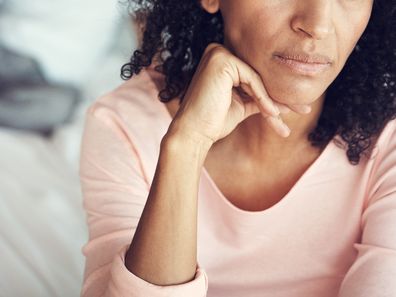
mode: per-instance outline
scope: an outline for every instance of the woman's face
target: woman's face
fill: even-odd
[[[210,12],[220,9],[224,23],[225,46],[259,73],[271,98],[277,101],[287,104],[312,103],[322,95],[342,69],[366,27],[371,14],[373,0],[238,0],[202,0],[202,6]],[[329,58],[330,64],[320,66],[322,70],[313,74],[296,71],[279,62],[286,61],[275,57],[279,55],[298,54],[311,56],[318,55]],[[293,57],[298,60],[302,57]]]

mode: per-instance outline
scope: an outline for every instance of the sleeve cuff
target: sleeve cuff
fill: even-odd
[[[178,297],[183,297],[187,296],[196,297],[206,297],[208,286],[208,278],[206,272],[197,264],[196,273],[194,279],[186,283],[177,285],[161,286],[150,283],[136,276],[127,269],[125,265],[125,254],[130,245],[126,245],[116,254],[111,267],[111,275],[106,296],[112,297],[119,296],[144,297],[148,296],[155,297],[163,297],[167,296]]]

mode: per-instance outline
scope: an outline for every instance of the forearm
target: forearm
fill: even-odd
[[[186,283],[194,278],[196,268],[197,240],[197,198],[200,175],[203,164],[210,146],[206,141],[194,141],[190,138],[169,133],[163,138],[158,161],[148,198],[131,244],[126,256],[126,266],[132,273],[149,282],[158,285],[168,285]]]

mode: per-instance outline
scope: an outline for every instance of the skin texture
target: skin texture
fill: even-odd
[[[282,138],[273,131],[265,120],[258,115],[254,115],[246,120],[226,138],[230,141],[238,148],[239,156],[243,156],[256,162],[268,160],[274,157],[274,151],[278,155],[289,155],[290,151],[295,151],[297,147],[307,147],[307,135],[315,125],[320,115],[325,97],[326,88],[331,84],[340,72],[368,23],[372,8],[373,0],[307,0],[303,1],[289,0],[243,0],[202,0],[201,5],[208,13],[214,13],[220,10],[222,14],[224,22],[225,46],[238,57],[250,65],[261,77],[264,85],[271,99],[281,104],[311,104],[312,112],[307,115],[302,115],[292,111],[286,114],[282,114],[282,118],[292,132],[288,138]],[[272,57],[275,52],[286,50],[302,51],[311,54],[320,54],[328,56],[332,61],[331,66],[324,72],[314,77],[292,73],[284,67],[277,64]]]
[[[269,96],[275,103],[289,107],[293,104],[310,104],[312,111],[308,114],[301,114],[290,108],[288,113],[282,112],[281,117],[292,132],[286,139],[275,132],[260,114],[255,114],[242,121],[228,136],[213,144],[206,157],[204,165],[219,189],[233,204],[242,209],[254,211],[267,209],[283,198],[307,169],[321,154],[322,150],[311,146],[306,136],[316,125],[321,113],[327,89],[341,71],[353,49],[367,26],[372,10],[372,0],[352,1],[341,0],[337,1],[325,0],[288,1],[274,0],[261,1],[249,0],[240,1],[236,0],[202,0],[202,8],[213,14],[220,9],[224,20],[225,40],[224,45],[236,56],[248,64],[258,73]],[[325,55],[331,59],[331,65],[327,70],[316,76],[306,76],[294,73],[273,61],[273,53],[286,50]],[[167,104],[171,114],[176,112],[176,105]],[[235,180],[242,181],[236,185]]]
[[[279,103],[287,105],[311,103],[313,108],[310,114],[302,115],[292,111],[282,116],[293,133],[285,139],[273,131],[261,114],[255,114],[241,122],[229,135],[214,144],[198,143],[183,134],[166,134],[162,141],[159,159],[148,198],[131,244],[126,256],[126,266],[132,273],[154,284],[164,285],[184,283],[194,278],[197,248],[197,196],[200,176],[203,163],[221,191],[234,205],[247,210],[263,210],[277,203],[317,156],[307,149],[306,134],[315,123],[320,115],[327,87],[338,75],[368,22],[372,6],[372,0],[351,1],[343,0],[242,0],[202,0],[202,7],[211,13],[222,10],[225,26],[225,46],[258,73],[270,97]],[[327,72],[313,79],[290,73],[273,62],[273,52],[291,49],[330,56],[333,64]],[[302,157],[291,160],[296,153],[303,153]]]

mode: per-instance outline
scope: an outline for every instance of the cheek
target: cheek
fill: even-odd
[[[311,103],[321,96],[336,78],[342,70],[345,64],[367,26],[370,14],[359,15],[349,19],[349,21],[339,25],[334,37],[334,46],[330,52],[334,52],[334,63],[329,71],[315,78],[307,78],[289,75],[284,75],[273,68],[268,67],[261,71],[263,80],[267,90],[271,97],[275,100],[284,103],[294,103],[298,104],[305,103]],[[276,37],[274,37],[272,42],[277,43]]]
[[[230,50],[234,50],[234,55],[238,50],[239,46],[244,42],[255,37],[254,32],[249,32],[249,23],[248,23],[251,18],[250,14],[251,12],[251,8],[247,3],[237,4],[238,1],[230,1],[228,2],[222,2],[221,11],[223,19],[224,27],[224,35],[225,43]],[[250,36],[246,36],[247,33]]]
[[[247,18],[243,22],[239,22],[228,34],[229,42],[234,51],[234,54],[247,63],[257,71],[259,72],[261,67],[263,67],[262,63],[277,44],[278,42],[279,36],[282,36],[281,31],[276,30],[283,27],[275,23],[280,20],[275,20],[269,15],[262,11],[253,13]]]
[[[369,17],[369,9],[364,14],[360,9],[355,15],[339,16],[343,23],[338,23],[335,36],[331,37],[333,41],[328,43],[331,49],[327,49],[327,53],[333,53],[334,63],[329,71],[320,76],[314,78],[310,78],[287,74],[275,67],[270,60],[274,50],[285,48],[285,45],[292,46],[285,41],[285,28],[284,24],[288,20],[287,10],[279,11],[273,14],[273,10],[261,10],[257,9],[253,12],[249,11],[249,17],[240,17],[239,12],[234,11],[231,15],[229,10],[225,24],[225,38],[227,47],[243,60],[253,67],[261,76],[265,86],[269,94],[274,100],[284,103],[294,103],[298,104],[307,103],[311,103],[321,96],[338,75],[362,34],[367,25]]]
[[[344,39],[345,48],[349,49],[350,54],[361,37],[365,30],[369,22],[370,17],[372,9],[372,2],[366,2],[366,6],[361,8],[361,10],[357,11],[356,14],[350,14],[348,20],[340,30]]]
[[[344,26],[340,28],[338,36],[340,37],[338,41],[338,52],[340,56],[339,58],[339,62],[342,62],[341,68],[345,64],[348,58],[353,51],[355,47],[365,30],[367,26],[369,20],[370,14],[368,13],[363,16],[361,16],[350,22],[351,23],[344,24]],[[351,24],[352,21],[352,26]]]

